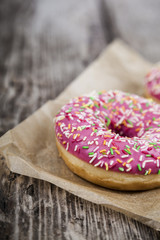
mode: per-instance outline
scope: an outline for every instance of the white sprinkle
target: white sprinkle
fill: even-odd
[[[69,146],[69,142],[67,142],[66,152],[67,150],[68,152]]]
[[[146,163],[153,162],[155,161],[153,160],[145,160],[142,164],[142,168],[145,168]]]
[[[108,142],[108,146],[109,148],[111,144],[113,140],[114,139],[109,139],[111,140]]]
[[[102,160],[100,167],[103,167],[104,163]]]
[[[87,138],[86,135],[83,139],[84,142]]]
[[[95,159],[97,155],[97,153],[95,154],[94,155],[90,161],[88,162],[91,163],[95,160]]]
[[[120,134],[116,134],[115,139],[117,139],[119,135]]]
[[[126,168],[126,172],[129,172],[132,168],[130,164],[126,164],[127,170]]]
[[[133,148],[131,149],[134,150],[134,151],[139,152],[137,149]]]
[[[143,155],[141,155],[139,159],[139,161],[142,161],[143,157]]]
[[[95,152],[99,149],[99,146],[98,146],[92,151]]]
[[[79,134],[75,134],[73,138],[74,139],[76,139],[78,135]]]
[[[92,145],[94,142],[95,141],[88,141],[88,145]]]
[[[78,147],[78,145],[76,145],[74,149],[74,151],[76,151]]]
[[[81,123],[82,122],[78,119],[77,118],[77,122]]]
[[[112,166],[114,162],[112,159],[110,162],[110,166]]]
[[[121,158],[125,158],[129,157],[129,155],[122,155]]]
[[[101,163],[101,161],[98,162],[98,163],[94,165],[96,167],[100,165]]]
[[[98,157],[98,160],[102,159],[105,155],[102,155]]]
[[[95,140],[95,144],[98,145],[99,145],[97,140],[96,142]]]
[[[157,159],[157,167],[159,167],[159,159]]]
[[[94,132],[92,132],[90,136],[93,136]]]

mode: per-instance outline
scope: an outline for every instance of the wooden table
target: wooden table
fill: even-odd
[[[0,118],[0,131],[1,135],[31,114],[49,99],[53,99],[80,73],[94,60],[107,44],[117,37],[122,38],[149,60],[156,61],[160,59],[160,30],[159,26],[160,18],[159,9],[160,3],[156,1],[101,0],[66,0],[32,0],[24,1],[16,0],[12,1],[6,0],[1,0],[0,5],[0,101],[1,105]],[[0,239],[99,239],[160,239],[160,233],[138,222],[112,210],[86,201],[71,194],[49,183],[12,173],[7,168],[5,160],[2,156],[0,162]]]

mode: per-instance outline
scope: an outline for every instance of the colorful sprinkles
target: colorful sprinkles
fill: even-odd
[[[115,171],[133,174],[140,174],[144,175],[155,174],[160,174],[160,106],[152,101],[131,94],[127,94],[119,91],[110,91],[108,92],[102,91],[98,94],[94,93],[89,96],[84,96],[75,98],[69,103],[65,105],[57,115],[55,128],[57,138],[64,148],[80,159],[89,163],[96,167],[100,167],[107,171]]]

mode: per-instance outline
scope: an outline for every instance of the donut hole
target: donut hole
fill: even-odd
[[[139,136],[138,135],[138,133],[136,132],[134,127],[128,127],[123,124],[121,124],[117,126],[116,127],[116,122],[110,121],[112,122],[108,125],[110,126],[107,126],[107,121],[105,120],[106,129],[109,130],[109,129],[113,132],[120,135],[120,136],[125,137],[131,138]]]

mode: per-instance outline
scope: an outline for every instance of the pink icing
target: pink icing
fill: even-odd
[[[159,100],[160,100],[160,69],[152,69],[147,75],[145,81],[146,79],[146,87],[149,94],[155,98]]]
[[[84,96],[72,99],[69,103],[64,106],[56,116],[55,132],[58,140],[63,147],[72,154],[82,160],[97,167],[107,170],[122,172],[133,174],[141,174],[145,175],[152,174],[160,174],[160,134],[160,106],[150,100],[138,96],[117,91],[103,92],[99,93],[93,93],[88,96]]]

